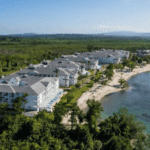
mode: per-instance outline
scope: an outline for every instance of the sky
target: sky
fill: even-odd
[[[150,0],[4,0],[0,2],[0,35],[17,34],[29,33],[46,34],[56,34],[67,33],[71,34],[74,33],[79,34],[77,33],[86,34],[96,34],[110,32],[118,31],[122,31],[143,32],[143,33],[150,32]]]

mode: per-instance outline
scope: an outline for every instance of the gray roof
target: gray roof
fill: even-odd
[[[30,95],[38,95],[38,93],[36,93],[34,89],[33,89],[29,86],[12,86],[16,93],[28,93]],[[5,90],[5,92],[6,92],[6,91]]]
[[[79,57],[75,56],[77,57],[67,57],[54,59],[54,61],[63,61],[68,60],[76,62],[83,62],[84,60],[83,61],[84,57]]]
[[[36,95],[40,94],[44,89],[45,91],[45,89],[49,83],[49,82],[53,83],[57,80],[59,79],[57,78],[41,77],[32,76],[28,76],[24,78],[20,78],[22,77],[20,75],[16,75],[17,78],[18,76],[21,80],[22,81],[26,81],[26,84],[22,86],[12,86],[8,84],[0,84],[0,92],[11,93],[28,93],[30,95]],[[9,78],[10,80],[10,77]]]
[[[64,70],[70,74],[70,75],[74,75],[76,73],[74,72],[70,69],[66,69]]]
[[[60,68],[59,67],[58,76],[69,76],[70,74],[66,69]]]
[[[56,69],[58,68],[46,67],[39,67],[37,68],[32,70],[27,68],[18,72],[18,73],[22,73],[26,74],[37,71],[39,75],[40,74],[43,74],[41,75],[45,74],[53,76],[56,76]],[[66,72],[64,68],[59,68],[58,75],[59,76],[68,76],[69,75],[68,72]]]
[[[17,82],[21,81],[20,77],[15,77],[16,81],[19,81]]]
[[[0,92],[14,93],[15,93],[15,91],[11,85],[5,84],[0,84]]]
[[[41,82],[46,88],[47,86],[49,83],[50,82]]]
[[[50,63],[51,64],[47,66],[50,67],[57,68],[62,67],[70,67],[79,68],[79,65],[72,61],[62,60],[59,61],[55,60],[54,61]]]
[[[121,53],[125,55],[129,53],[128,51],[118,50],[107,50],[101,51],[103,50],[96,50],[98,51],[88,52],[84,52],[80,54],[77,55],[79,56],[72,55],[68,56],[70,55],[65,55],[67,56],[64,55],[60,58],[55,59],[54,61],[65,61],[66,59],[72,61],[83,62],[84,60],[84,58],[95,57],[101,57],[105,58],[109,57],[110,54],[112,58],[113,57],[120,57],[120,54],[118,53]]]
[[[17,76],[13,74],[12,75],[4,76],[2,79],[6,81],[10,81],[11,78],[14,78],[17,80],[18,78],[16,79],[16,78]]]

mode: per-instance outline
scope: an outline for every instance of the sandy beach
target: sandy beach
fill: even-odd
[[[141,68],[139,66],[136,68],[132,70],[134,71],[130,72],[116,72],[115,68],[114,71],[114,75],[112,79],[113,80],[109,82],[108,85],[104,86],[101,88],[100,89],[96,89],[96,92],[90,92],[94,90],[95,90],[96,87],[100,85],[97,83],[94,84],[92,88],[88,91],[82,94],[82,95],[77,101],[77,105],[78,105],[80,109],[85,110],[87,108],[87,104],[86,103],[88,99],[94,99],[98,101],[99,101],[105,96],[111,93],[120,91],[123,89],[119,88],[113,87],[115,85],[119,85],[119,82],[118,81],[121,77],[127,81],[128,79],[137,74],[145,72],[150,71],[150,64],[146,65],[145,67]],[[68,120],[70,117],[69,115],[64,117],[62,123],[67,124],[68,124]]]

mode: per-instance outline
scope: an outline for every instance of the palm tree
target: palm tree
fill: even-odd
[[[26,99],[27,95],[28,96],[30,95],[28,93],[24,93],[23,96],[24,109],[26,110],[26,103],[28,103],[28,101]]]
[[[89,60],[88,62],[88,71],[89,69],[89,65],[91,64]]]
[[[56,77],[58,77],[58,74],[59,70],[57,68],[56,70]]]
[[[125,80],[125,79],[120,78],[119,81],[121,87],[123,84],[123,87],[128,87],[128,85]]]

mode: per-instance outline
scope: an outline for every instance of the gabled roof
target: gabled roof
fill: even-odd
[[[69,76],[71,74],[69,73],[65,70],[66,69],[60,68],[59,67],[58,76]]]
[[[7,84],[0,84],[0,92],[9,93],[15,93],[15,91],[11,85]]]
[[[45,90],[48,84],[51,83],[53,84],[54,83],[58,80],[60,79],[56,78],[42,77],[29,76],[25,78],[23,78],[23,81],[26,81],[27,84],[23,86],[12,86],[9,84],[0,84],[0,92],[9,93],[28,93],[30,95],[36,95],[40,94],[43,90]]]
[[[47,87],[49,83],[50,82],[40,82],[46,87]]]
[[[17,82],[21,81],[20,77],[15,77],[16,81],[19,81]]]

